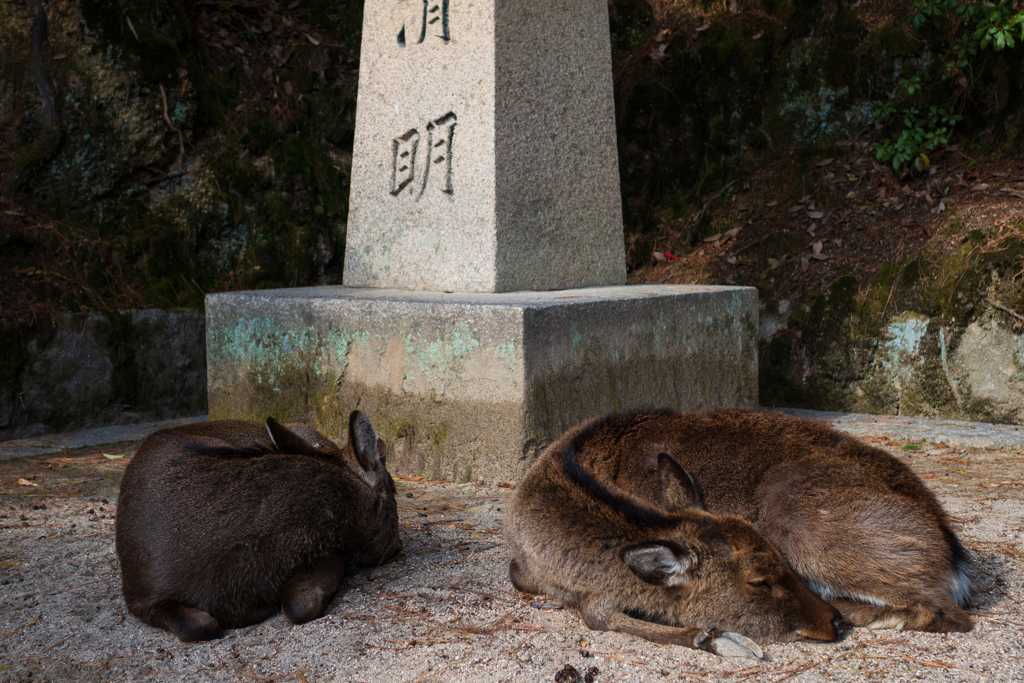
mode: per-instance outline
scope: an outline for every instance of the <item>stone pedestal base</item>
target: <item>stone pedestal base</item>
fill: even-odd
[[[577,422],[606,412],[644,406],[698,409],[714,406],[757,406],[757,356],[758,296],[754,288],[637,285],[540,292],[477,294],[327,287],[214,294],[207,297],[207,346],[210,419],[262,419],[271,414],[283,421],[307,421],[328,435],[344,434],[350,409],[365,411],[389,446],[388,467],[393,472],[459,481],[515,482],[544,447]]]

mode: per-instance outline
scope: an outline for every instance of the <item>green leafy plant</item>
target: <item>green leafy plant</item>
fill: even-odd
[[[1024,42],[1024,12],[1014,9],[1014,0],[1001,0],[997,2],[966,2],[962,0],[914,0],[913,4],[915,11],[911,19],[912,26],[919,31],[929,27],[945,34],[944,78],[955,78],[964,90],[973,82],[974,61],[982,51],[991,50],[995,52],[1015,48],[1019,42]]]
[[[891,162],[894,168],[902,168],[912,161],[917,171],[927,170],[929,163],[927,155],[937,148],[948,144],[949,131],[964,118],[946,108],[931,106],[926,109],[910,106],[898,110],[894,102],[878,102],[873,114],[876,118],[884,120],[890,129],[901,123],[899,132],[896,137],[873,145],[878,160]],[[900,91],[909,97],[921,90],[920,76],[899,80]]]
[[[978,40],[981,48],[986,49],[990,46],[996,51],[1015,47],[1014,34],[1018,35],[1020,40],[1024,41],[1024,12],[1018,12],[1014,9],[1010,0],[1003,0],[997,4],[987,3],[981,3],[981,17],[978,23],[978,27],[973,36],[973,40]]]
[[[873,115],[894,130],[893,136],[873,146],[879,160],[891,162],[896,169],[912,164],[920,172],[929,167],[928,154],[937,148],[947,145],[952,128],[965,119],[962,115],[966,104],[973,102],[976,110],[978,103],[971,98],[985,99],[985,95],[973,89],[981,73],[991,61],[989,55],[1016,48],[1018,44],[1024,44],[1024,10],[1020,11],[1014,8],[1015,0],[1000,0],[996,2],[972,2],[965,0],[913,0],[914,13],[911,17],[911,25],[920,33],[939,37],[938,51],[942,56],[943,68],[926,83],[918,74],[899,80],[899,94],[893,101],[877,102]],[[947,101],[949,106],[897,106],[897,102],[921,101],[924,92],[941,92],[941,83],[951,80],[960,87]]]

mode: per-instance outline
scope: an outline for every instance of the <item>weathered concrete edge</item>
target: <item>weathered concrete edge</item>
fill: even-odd
[[[757,406],[757,292],[753,288],[643,285],[497,294],[455,293],[332,287],[210,295],[207,300],[210,416],[259,419],[272,414],[280,419],[309,421],[328,436],[338,434],[347,411],[357,407],[369,414],[382,437],[400,453],[394,464],[401,473],[462,480],[472,476],[513,482],[542,447],[579,421],[614,410],[653,405],[695,409],[721,405]]]
[[[774,409],[792,416],[828,422],[838,430],[858,437],[886,437],[899,440],[920,441],[951,446],[1016,450],[1024,449],[1024,426],[898,416],[845,413],[799,409],[778,408]]]

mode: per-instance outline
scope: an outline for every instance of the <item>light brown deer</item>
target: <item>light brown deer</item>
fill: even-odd
[[[950,527],[948,517],[931,492],[909,468],[888,453],[817,422],[789,417],[777,412],[723,409],[700,413],[680,413],[669,410],[632,412],[600,418],[586,425],[589,447],[581,460],[600,481],[607,481],[667,510],[693,505],[695,494],[698,504],[712,514],[741,516],[773,544],[805,583],[840,611],[846,620],[856,626],[945,632],[970,630],[973,623],[963,608],[970,600],[972,566],[968,554]],[[677,470],[674,477],[664,477],[668,470]]]
[[[116,545],[122,571],[124,597],[131,612],[148,624],[167,629],[186,642],[218,638],[224,628],[242,627],[264,620],[280,609],[294,625],[318,618],[342,585],[347,567],[379,566],[401,550],[394,482],[385,468],[384,448],[367,417],[355,410],[349,418],[349,440],[344,450],[311,428],[302,424],[282,425],[270,417],[265,424],[237,421],[199,423],[155,432],[144,441],[126,469],[120,490],[116,519]]]
[[[739,517],[713,515],[698,508],[697,489],[677,463],[654,460],[653,482],[654,500],[645,499],[616,482],[614,458],[629,460],[631,449],[617,448],[617,440],[631,436],[616,421],[606,419],[576,428],[547,448],[520,483],[504,523],[504,535],[512,555],[510,574],[513,585],[523,592],[544,594],[578,608],[588,628],[622,632],[660,643],[675,644],[731,656],[762,656],[761,648],[750,638],[768,641],[803,639],[830,641],[838,638],[839,613],[801,583],[777,551],[751,525]]]

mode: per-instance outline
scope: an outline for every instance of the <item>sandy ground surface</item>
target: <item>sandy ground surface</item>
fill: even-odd
[[[377,681],[426,682],[553,681],[567,665],[598,682],[684,680],[761,681],[961,681],[1024,680],[1024,500],[1024,454],[997,450],[923,445],[919,450],[904,450],[906,443],[869,439],[902,457],[938,494],[979,566],[972,633],[947,635],[856,629],[834,644],[769,644],[769,662],[723,659],[701,652],[657,645],[622,635],[589,631],[573,611],[515,591],[507,580],[507,553],[500,535],[500,523],[513,491],[507,488],[400,480],[398,496],[406,550],[394,564],[352,576],[321,619],[293,628],[280,615],[253,627],[231,631],[220,641],[185,646],[168,633],[146,626],[127,613],[121,594],[113,525],[121,474],[137,443],[0,461],[0,681]]]

